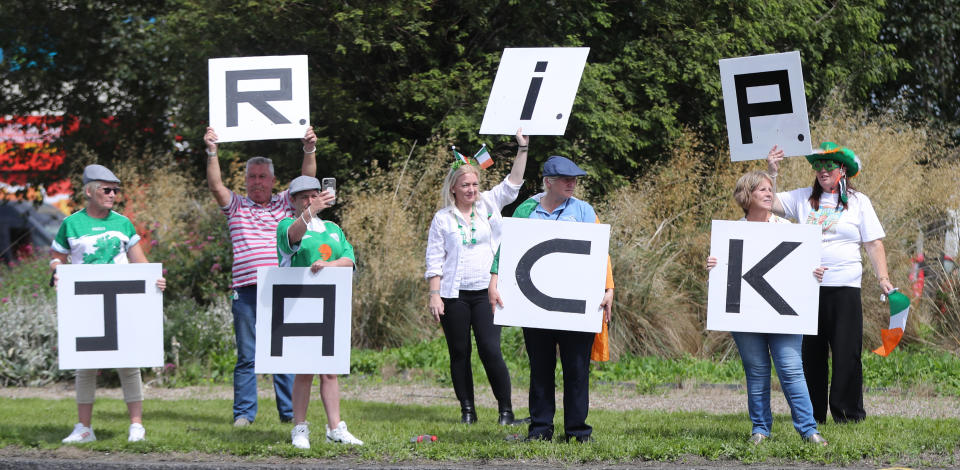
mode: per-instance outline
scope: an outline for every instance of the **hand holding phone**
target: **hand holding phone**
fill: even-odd
[[[332,196],[334,196],[334,200],[331,204],[331,206],[335,204],[336,200],[336,182],[335,178],[328,177],[322,179],[321,184],[321,191],[329,191]]]

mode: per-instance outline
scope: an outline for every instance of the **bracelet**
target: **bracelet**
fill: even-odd
[[[51,268],[54,266],[54,263],[63,263],[59,259],[53,258],[48,263]]]
[[[207,155],[213,157],[213,156],[217,156],[217,151],[214,151],[212,152],[208,150],[206,150]]]
[[[435,294],[439,295],[440,294],[440,290],[430,290],[428,295],[432,295]]]
[[[518,149],[526,149],[530,146],[528,145],[518,145]]]
[[[885,276],[881,276],[883,277],[878,277],[878,282],[885,280],[889,281],[890,280],[889,277]]]
[[[316,145],[313,150],[309,151],[306,150],[306,146],[303,146],[303,153],[306,154],[315,154],[316,152]]]

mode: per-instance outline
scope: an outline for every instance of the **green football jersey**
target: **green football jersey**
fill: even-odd
[[[329,221],[325,221],[315,218],[311,220],[303,237],[298,245],[290,245],[287,233],[288,229],[297,220],[293,218],[285,218],[278,223],[277,234],[277,248],[280,267],[308,267],[318,260],[329,261],[343,258],[347,258],[355,262],[355,257],[353,248],[338,225]]]
[[[89,216],[85,208],[71,215],[64,219],[52,244],[52,249],[60,253],[70,255],[73,264],[128,264],[127,251],[139,242],[140,238],[131,222],[128,218],[113,211],[108,212],[107,217],[100,219]]]

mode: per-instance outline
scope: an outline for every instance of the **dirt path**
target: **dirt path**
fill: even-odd
[[[596,385],[591,388],[591,409],[623,410],[700,411],[721,414],[746,412],[746,393],[741,386],[693,385],[680,388],[665,388],[653,394],[641,394],[628,385]],[[445,405],[453,406],[457,404],[452,388],[420,383],[381,383],[348,379],[341,381],[342,398],[354,400],[402,404]],[[880,393],[868,393],[863,397],[868,415],[884,415],[935,418],[960,418],[960,400],[954,397],[940,397],[922,393],[891,391]],[[144,393],[148,400],[205,399],[232,399],[232,388],[229,384],[178,388],[148,387]],[[74,397],[72,381],[43,387],[0,388],[0,398],[29,398],[69,399]],[[488,387],[478,384],[476,388],[478,406],[496,408],[496,403]],[[790,413],[786,402],[779,390],[774,390],[771,402],[774,413]],[[515,387],[513,391],[514,407],[527,408],[526,389]],[[97,392],[99,397],[121,398],[120,388],[102,389]],[[259,388],[261,398],[272,398],[272,386],[262,382]],[[558,390],[557,403],[562,403],[562,395]]]

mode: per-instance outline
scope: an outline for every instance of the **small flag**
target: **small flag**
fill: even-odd
[[[467,157],[466,157],[457,151],[455,146],[451,146],[452,152],[454,153],[455,159],[461,163],[462,164],[469,164]]]
[[[482,147],[474,156],[474,158],[478,163],[481,168],[485,169],[489,167],[493,164],[493,160],[486,148],[484,143]]]
[[[881,329],[882,346],[874,350],[873,352],[886,358],[896,347],[899,343],[904,333],[909,312],[910,302],[909,298],[905,295],[897,291],[893,291],[888,294],[888,299],[891,313],[889,325],[889,329]]]

